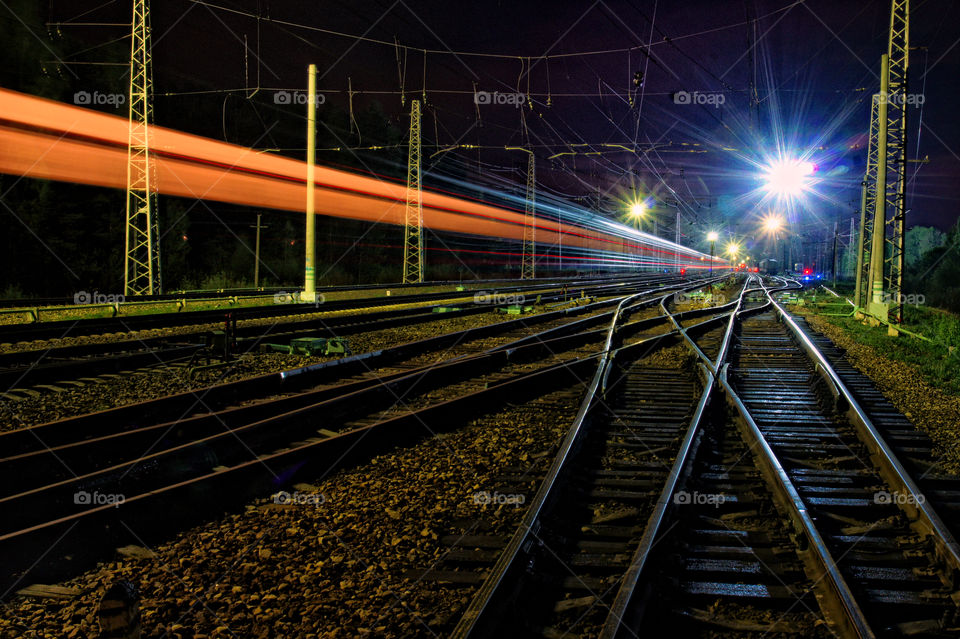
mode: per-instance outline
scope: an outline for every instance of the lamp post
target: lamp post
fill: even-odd
[[[763,230],[772,238],[773,244],[773,255],[776,256],[776,243],[778,233],[783,226],[783,217],[772,214],[767,216],[763,220]],[[785,264],[783,270],[785,274],[786,272]]]
[[[712,279],[714,255],[715,244],[719,237],[718,232],[712,231],[707,234],[707,238],[710,243],[710,259],[709,274]]]
[[[640,200],[635,200],[630,206],[628,212],[629,216],[634,220],[635,227],[638,232],[640,231],[640,224],[641,220],[647,211],[647,207],[644,201]],[[640,254],[641,262],[640,266],[642,267],[643,250],[641,245]]]
[[[739,245],[731,241],[726,248],[726,253],[730,256],[731,260],[735,261],[740,249]]]
[[[646,204],[641,201],[633,203],[630,207],[629,212],[631,217],[633,218],[638,230],[639,230],[639,223],[642,217],[646,214],[647,210]]]

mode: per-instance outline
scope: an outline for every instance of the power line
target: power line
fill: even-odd
[[[672,38],[667,41],[635,46],[610,49],[539,55],[503,54],[423,48],[400,44],[396,41],[390,41],[337,31],[290,21],[261,16],[251,12],[215,4],[206,0],[185,0],[188,2],[206,7],[274,24],[303,29],[369,43],[396,48],[397,46],[425,54],[482,57],[509,60],[523,59],[532,61],[601,55],[639,51],[646,53],[649,48],[707,34],[740,27],[752,21],[742,21]],[[797,0],[752,20],[761,20],[791,9],[803,3],[807,0]]]

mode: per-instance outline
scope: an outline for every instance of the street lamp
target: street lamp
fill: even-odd
[[[712,276],[715,244],[719,237],[718,232],[712,231],[707,233],[707,238],[710,243],[710,270],[709,272],[711,278]]]
[[[813,163],[795,159],[790,160],[780,160],[771,164],[766,168],[763,176],[765,181],[764,187],[768,192],[781,197],[800,196],[808,185],[808,176],[815,172],[817,167]]]
[[[640,229],[640,224],[641,220],[648,210],[646,203],[642,200],[636,200],[628,207],[628,213],[629,217],[633,218],[636,229],[638,232]],[[643,262],[643,249],[641,243],[640,254],[640,263],[641,269]]]
[[[628,215],[633,219],[635,226],[638,231],[640,230],[640,223],[643,217],[647,214],[648,208],[645,202],[641,200],[637,200],[630,205],[628,211]]]
[[[766,216],[763,221],[763,226],[765,231],[770,234],[775,234],[783,227],[783,220],[779,216],[773,215]]]
[[[780,216],[772,213],[763,218],[762,225],[764,232],[770,237],[773,244],[772,252],[775,260],[777,252],[776,249],[776,244],[779,233],[784,228],[784,219]],[[784,244],[783,269],[785,273],[786,267],[786,244]]]
[[[727,253],[731,258],[731,260],[735,260],[740,249],[739,245],[734,242],[729,242],[726,248]]]

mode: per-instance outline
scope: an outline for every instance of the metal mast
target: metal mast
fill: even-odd
[[[128,146],[126,215],[125,265],[124,287],[126,296],[159,294],[161,290],[159,238],[155,170],[150,157],[150,123],[153,119],[152,98],[152,80],[149,19],[149,0],[133,0],[132,37],[130,71]]]
[[[903,307],[902,284],[905,250],[907,117],[908,100],[907,90],[907,73],[909,62],[909,0],[892,0],[891,18],[888,47],[888,57],[889,61],[887,99],[888,104],[887,125],[887,148],[888,156],[885,194],[888,213],[885,222],[887,229],[885,236],[889,245],[886,260],[888,264],[886,285],[892,304],[889,320],[896,323],[903,322]]]
[[[420,100],[414,99],[411,103],[410,128],[405,223],[405,232],[403,274],[403,283],[418,283],[423,282],[424,265],[423,260],[423,233],[421,177],[421,121]]]
[[[528,161],[523,238],[523,250],[521,270],[521,279],[535,279],[535,255],[536,251],[535,232],[535,156],[531,151],[528,155]]]
[[[910,102],[907,92],[907,71],[909,63],[909,0],[892,0],[888,49],[881,62],[880,93],[873,97],[868,163],[862,199],[862,228],[858,269],[857,304],[876,315],[880,315],[895,324],[903,322],[902,285],[905,249],[907,110]]]
[[[866,308],[870,298],[870,251],[873,232],[876,196],[878,156],[879,114],[879,94],[873,94],[871,101],[871,118],[865,174],[862,184],[860,219],[860,234],[858,240],[858,259],[856,275],[855,302],[858,307]]]

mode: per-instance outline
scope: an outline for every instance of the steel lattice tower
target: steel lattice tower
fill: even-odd
[[[528,164],[526,188],[525,213],[523,236],[523,250],[521,270],[521,279],[535,279],[536,234],[535,229],[535,157],[531,151],[528,156]]]
[[[862,186],[860,220],[860,231],[856,277],[855,302],[859,308],[865,308],[870,298],[870,255],[873,232],[876,196],[878,156],[879,114],[879,94],[873,94],[871,101],[871,118],[865,174]]]
[[[909,0],[892,0],[891,18],[888,47],[889,63],[887,101],[887,173],[885,181],[885,193],[887,213],[885,223],[886,229],[885,238],[889,247],[886,251],[886,287],[895,308],[889,319],[898,323],[903,322],[902,284],[905,250],[907,119],[908,98],[907,73],[909,62]]]
[[[881,61],[880,93],[874,96],[871,119],[870,142],[862,203],[863,213],[858,275],[857,304],[872,314],[885,316],[892,323],[901,323],[903,319],[902,281],[904,268],[906,191],[907,109],[911,102],[908,96],[909,34],[909,0],[892,0],[888,48]]]
[[[421,122],[420,100],[413,99],[411,105],[407,184],[405,219],[405,232],[403,274],[403,283],[423,283],[424,266],[423,257],[423,229],[421,175]]]
[[[150,157],[150,123],[153,119],[152,100],[152,81],[148,0],[133,0],[132,35],[130,73],[125,254],[125,296],[158,294],[161,290],[159,240],[155,170]]]

